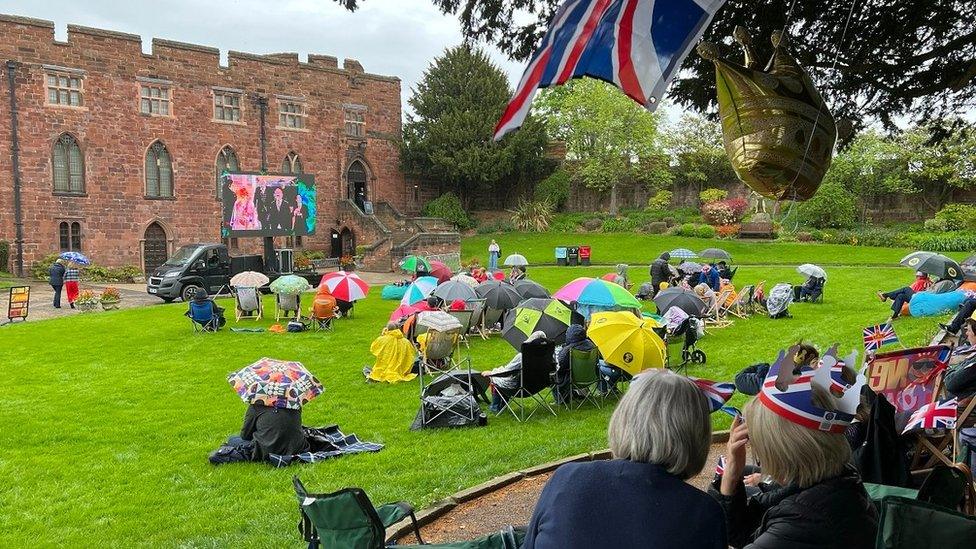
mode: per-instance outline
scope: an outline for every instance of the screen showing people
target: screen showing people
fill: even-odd
[[[316,194],[313,176],[305,174],[295,175],[263,175],[228,173],[223,176],[222,190],[223,216],[222,237],[271,236],[301,236],[314,234]]]

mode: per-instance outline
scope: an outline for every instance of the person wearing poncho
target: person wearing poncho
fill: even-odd
[[[370,351],[377,359],[367,377],[369,380],[392,383],[412,380],[417,376],[411,372],[416,356],[413,345],[406,339],[402,331],[398,330],[395,325],[388,325],[381,335],[374,340],[370,347]]]

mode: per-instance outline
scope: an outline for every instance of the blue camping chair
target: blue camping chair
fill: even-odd
[[[216,332],[219,327],[219,320],[213,301],[208,301],[201,303],[192,300],[189,304],[189,308],[185,315],[190,319],[194,332]]]

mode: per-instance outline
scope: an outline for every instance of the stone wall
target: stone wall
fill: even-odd
[[[365,164],[368,175],[367,200],[386,201],[407,210],[415,209],[399,166],[398,144],[401,133],[400,79],[370,74],[357,61],[313,54],[303,63],[297,54],[258,55],[229,51],[227,67],[220,66],[218,49],[153,38],[151,54],[143,54],[140,36],[70,25],[66,42],[55,41],[53,22],[0,15],[0,59],[16,61],[15,93],[19,111],[19,140],[26,266],[39,257],[59,250],[58,225],[62,221],[82,223],[82,250],[102,265],[142,264],[142,241],[147,226],[156,221],[164,228],[170,248],[187,242],[219,240],[220,206],[216,198],[216,157],[224,146],[232,147],[243,171],[259,171],[261,162],[258,97],[267,99],[267,168],[276,173],[288,152],[298,153],[306,173],[315,174],[318,188],[318,232],[304,241],[305,248],[328,249],[337,214],[336,199],[347,196],[346,169],[357,158]],[[14,241],[9,87],[5,77],[0,88],[0,139],[4,144],[0,160],[0,239]],[[64,132],[76,137],[84,156],[85,190],[78,194],[53,193],[52,147]],[[148,199],[145,184],[145,152],[157,140],[164,143],[173,160],[174,198]],[[83,77],[83,104],[77,107],[46,104],[46,75],[61,67]],[[139,105],[140,83],[148,79],[166,83],[172,98],[169,116],[141,115]],[[214,120],[214,88],[225,88],[242,91],[242,111],[239,123]],[[304,130],[279,128],[277,108],[282,96],[302,98],[307,114]],[[347,106],[365,107],[366,138],[346,137],[343,115]],[[240,239],[240,252],[260,250],[260,241]]]

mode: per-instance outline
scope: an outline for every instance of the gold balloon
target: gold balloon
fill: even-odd
[[[726,152],[738,177],[751,188],[763,196],[772,199],[807,200],[815,194],[830,164],[837,131],[834,119],[808,74],[789,53],[778,32],[771,37],[776,50],[767,68],[760,71],[749,33],[742,27],[736,27],[735,37],[745,52],[745,65],[719,58],[715,45],[704,42],[698,46],[698,54],[716,65],[718,103]]]

